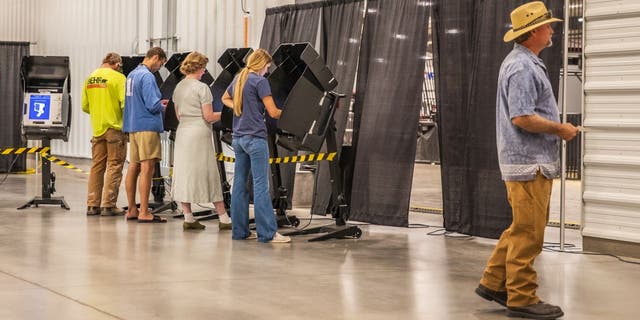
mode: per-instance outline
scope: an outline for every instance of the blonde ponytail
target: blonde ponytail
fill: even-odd
[[[233,103],[233,107],[235,117],[240,117],[242,113],[243,91],[244,87],[250,71],[247,67],[246,67],[241,70],[234,88]]]
[[[267,64],[271,63],[272,58],[266,50],[262,49],[256,49],[248,58],[246,67],[242,69],[238,76],[234,87],[233,102],[233,108],[235,117],[240,117],[242,113],[243,91],[250,72],[257,72],[263,69]]]

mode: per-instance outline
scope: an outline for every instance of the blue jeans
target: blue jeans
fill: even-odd
[[[269,151],[266,139],[249,136],[234,137],[232,144],[235,154],[234,180],[231,198],[232,239],[237,240],[244,239],[249,236],[249,202],[248,175],[250,169],[253,179],[254,209],[258,240],[262,242],[268,242],[272,240],[277,228],[269,187]]]

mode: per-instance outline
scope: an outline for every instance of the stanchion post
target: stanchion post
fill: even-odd
[[[562,101],[562,123],[567,123],[567,92],[568,88],[567,84],[568,70],[569,29],[570,10],[569,0],[565,0],[564,11],[563,52],[563,61],[562,84],[563,88]],[[561,178],[560,201],[560,236],[559,243],[561,252],[565,250],[565,231],[566,190],[566,149],[567,145],[566,141],[562,140],[561,167]]]

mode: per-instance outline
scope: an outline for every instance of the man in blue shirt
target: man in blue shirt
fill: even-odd
[[[576,136],[578,128],[568,123],[560,123],[558,109],[546,67],[538,55],[545,48],[551,46],[553,30],[550,23],[562,20],[554,18],[541,1],[526,3],[511,12],[512,29],[504,35],[504,42],[516,41],[514,48],[501,65],[498,81],[496,120],[496,130],[499,164],[512,209],[513,221],[510,227],[504,231],[488,262],[476,293],[487,300],[494,301],[508,308],[507,315],[535,319],[554,319],[563,315],[561,308],[541,301],[537,295],[537,274],[533,267],[534,260],[542,250],[545,229],[548,219],[552,182],[560,173],[559,147],[560,139],[569,140]]]
[[[162,48],[156,47],[149,49],[142,63],[127,76],[125,92],[125,104],[123,122],[123,131],[129,134],[130,150],[130,161],[125,182],[129,208],[127,215],[128,221],[137,219],[139,223],[157,222],[165,222],[167,220],[153,215],[148,210],[149,196],[155,163],[161,159],[161,147],[159,133],[163,132],[163,113],[167,104],[167,100],[161,100],[161,95],[153,73],[160,69],[167,59],[166,54]],[[136,182],[140,195],[140,208],[138,213],[135,200],[136,192]]]

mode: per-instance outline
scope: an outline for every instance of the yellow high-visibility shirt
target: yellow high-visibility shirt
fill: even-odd
[[[121,73],[110,68],[98,68],[88,76],[84,83],[82,94],[82,110],[90,115],[93,132],[93,136],[96,137],[103,135],[110,127],[122,131],[124,102],[125,96],[125,87],[126,77]]]

